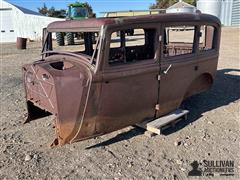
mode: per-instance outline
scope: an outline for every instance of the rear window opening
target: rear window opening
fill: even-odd
[[[50,65],[51,67],[57,70],[65,70],[73,67],[73,64],[72,64],[68,62],[58,61],[60,62],[56,62],[50,63]]]
[[[215,28],[212,26],[206,25],[202,25],[200,28],[200,33],[199,37],[200,35],[199,44],[199,50],[201,51],[205,51],[209,50],[214,49],[214,44]]]
[[[171,27],[166,27],[164,30],[164,46],[163,51],[164,57],[169,57],[186,54],[190,54],[193,53],[194,38],[195,30],[195,26],[173,26]]]

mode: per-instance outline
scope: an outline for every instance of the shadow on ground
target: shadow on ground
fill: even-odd
[[[131,138],[144,133],[144,130],[139,128],[134,128],[126,132],[121,133],[110,139],[97,144],[86,148],[87,149],[95,148],[105,146],[125,140],[131,139]]]
[[[173,128],[169,128],[163,131],[163,135],[168,135],[177,131],[185,127],[198,119],[203,116],[202,114],[209,111],[213,110],[219,107],[227,105],[240,99],[240,76],[235,74],[239,73],[240,70],[236,69],[223,69],[217,71],[216,79],[215,79],[213,87],[208,91],[191,97],[186,100],[182,103],[183,108],[188,109],[190,112],[187,120],[181,121]],[[126,140],[138,135],[143,134],[143,130],[139,128],[134,128],[127,132],[124,132],[108,140],[92,146],[85,149],[87,149],[105,146],[124,140]]]

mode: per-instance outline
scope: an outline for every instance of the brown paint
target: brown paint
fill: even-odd
[[[91,64],[87,57],[82,55],[75,55],[65,52],[48,52],[44,54],[42,60],[23,66],[23,73],[28,111],[28,118],[27,122],[47,115],[50,113],[57,117],[55,118],[56,130],[56,139],[52,145],[62,145],[82,140],[117,130],[127,126],[142,122],[146,119],[152,119],[157,118],[178,108],[184,99],[197,93],[208,90],[212,84],[215,76],[217,65],[219,52],[220,32],[220,21],[214,16],[203,14],[163,14],[159,15],[153,15],[119,18],[101,18],[78,21],[55,22],[49,25],[45,31],[48,33],[54,32],[81,31],[85,32],[93,30],[100,30],[100,43],[95,65]],[[154,42],[154,58],[150,60],[142,60],[136,63],[124,64],[116,66],[112,66],[108,63],[109,47],[111,32],[124,29],[139,28],[144,28],[147,27],[156,28],[156,36],[153,38]],[[164,57],[163,52],[163,40],[159,41],[159,36],[163,36],[163,30],[164,26],[192,25],[197,27],[196,30],[200,30],[200,26],[205,24],[210,25],[215,27],[214,49],[206,51],[198,51],[198,36],[194,41],[194,53],[170,57]],[[43,42],[43,52],[46,47]],[[186,45],[185,50],[190,51]]]

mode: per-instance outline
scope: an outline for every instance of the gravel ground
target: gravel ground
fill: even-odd
[[[180,122],[176,127],[166,130],[163,135],[155,136],[151,138],[144,136],[142,130],[134,127],[129,127],[97,138],[84,141],[51,149],[49,145],[53,139],[54,135],[54,130],[52,127],[52,116],[35,121],[24,125],[23,122],[25,118],[26,110],[22,81],[21,66],[34,60],[39,57],[41,43],[28,43],[28,50],[16,50],[15,44],[1,44],[1,108],[0,131],[0,179],[188,179],[188,172],[192,169],[190,164],[195,160],[200,161],[205,160],[234,160],[235,166],[234,170],[236,174],[232,177],[223,177],[215,176],[214,179],[239,179],[240,158],[239,155],[240,141],[239,137],[240,133],[239,103],[240,93],[240,78],[239,29],[235,28],[223,28],[219,63],[218,68],[217,77],[213,87],[210,91],[194,96],[184,102],[185,107],[190,110],[188,120]],[[208,179],[203,176],[199,179]]]

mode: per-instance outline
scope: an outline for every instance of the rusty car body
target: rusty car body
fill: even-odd
[[[62,145],[97,136],[139,123],[147,119],[154,119],[164,115],[178,108],[184,99],[195,94],[208,90],[213,83],[218,63],[221,23],[215,16],[198,13],[193,14],[165,14],[115,18],[100,18],[77,21],[53,22],[45,29],[42,54],[42,59],[23,66],[23,73],[28,113],[28,118],[26,122],[51,114],[55,116],[56,138],[53,145]],[[54,51],[53,46],[54,41],[52,36],[56,32],[84,32],[84,42],[73,47],[85,46],[82,51]],[[97,31],[99,36],[94,46],[90,36]],[[124,30],[132,29],[136,32],[134,37],[128,37]],[[120,30],[121,36],[113,35]],[[191,34],[190,42],[186,40],[190,35]],[[176,41],[171,38],[179,37]]]

